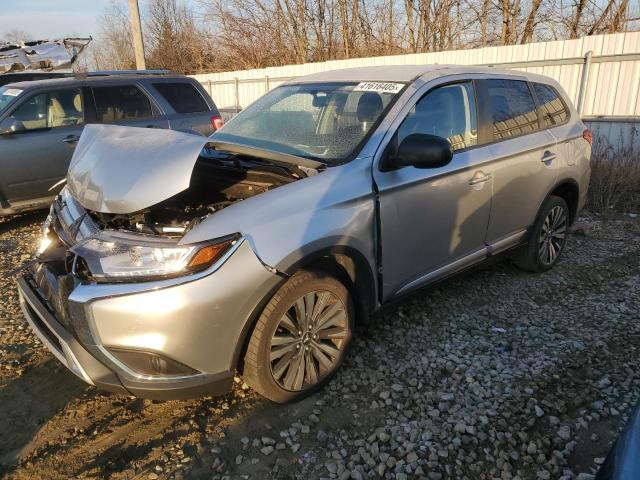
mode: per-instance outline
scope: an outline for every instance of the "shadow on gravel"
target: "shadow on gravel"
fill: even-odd
[[[0,218],[0,234],[8,232],[11,230],[20,228],[31,224],[35,222],[40,223],[44,222],[48,212],[47,209],[18,215],[5,218]]]
[[[12,470],[18,460],[29,456],[32,444],[40,431],[52,419],[74,398],[82,394],[87,388],[85,384],[58,366],[56,359],[51,359],[35,367],[28,369],[23,375],[4,386],[0,387],[0,417],[2,424],[2,431],[12,433],[0,435],[0,474]]]

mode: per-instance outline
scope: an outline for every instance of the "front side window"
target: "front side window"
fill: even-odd
[[[16,109],[11,116],[22,129],[27,130],[31,130],[82,125],[84,121],[83,106],[81,93],[80,89],[68,89],[38,94],[30,98]]]
[[[14,102],[23,91],[23,90],[18,88],[6,86],[2,86],[0,89],[0,112],[9,105]]]
[[[375,82],[355,83],[328,83],[289,85],[276,88],[239,113],[220,130],[213,134],[213,139],[233,142],[293,155],[301,156],[330,164],[342,163],[356,153],[359,146],[382,117],[393,100],[405,86],[401,83]]]
[[[528,85],[526,81],[494,79],[484,81],[488,97],[493,127],[493,139],[498,140],[536,131],[539,127],[537,112],[535,103]]]
[[[566,122],[569,116],[569,112],[567,110],[565,105],[555,90],[550,86],[542,84],[534,83],[533,87],[543,114],[544,122],[546,128],[562,124]]]
[[[433,90],[419,100],[409,113],[399,128],[398,133],[398,145],[408,135],[417,133],[424,134],[429,134],[445,138],[451,143],[454,151],[470,147],[477,144],[478,140],[477,131],[477,114],[472,82],[464,82],[440,87]]]
[[[97,122],[102,123],[114,122],[128,119],[145,118],[152,117],[153,113],[151,103],[147,97],[140,89],[133,85],[121,85],[117,86],[93,87],[92,89],[95,101],[97,118]]]

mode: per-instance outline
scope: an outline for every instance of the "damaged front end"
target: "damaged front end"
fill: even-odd
[[[221,210],[244,200],[314,174],[314,168],[220,149],[208,139],[177,132],[88,125],[81,138],[69,170],[68,183],[55,200],[45,223],[37,261],[18,280],[22,308],[33,329],[54,354],[83,380],[106,389],[148,398],[179,398],[226,391],[231,386],[238,339],[242,337],[243,327],[266,293],[279,283],[280,278],[262,263],[240,232],[188,245],[182,242],[184,235]]]

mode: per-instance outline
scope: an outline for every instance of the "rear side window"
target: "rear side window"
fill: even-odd
[[[208,112],[210,109],[198,90],[192,84],[184,83],[154,83],[153,86],[167,101],[177,113],[187,113]]]
[[[121,85],[117,86],[92,87],[95,101],[97,118],[97,122],[112,122],[121,120],[151,117],[153,116],[152,107],[150,101],[144,93],[134,85]]]
[[[545,127],[551,127],[555,125],[559,125],[565,123],[569,117],[569,113],[564,103],[555,89],[547,85],[535,83],[534,82],[533,87],[542,111],[544,120]]]
[[[538,117],[535,103],[528,85],[526,81],[494,79],[485,81],[493,127],[493,140],[503,139],[536,131],[539,127]]]

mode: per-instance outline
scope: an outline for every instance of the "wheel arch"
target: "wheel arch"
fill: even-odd
[[[551,196],[557,196],[564,199],[569,208],[570,220],[570,224],[573,224],[578,213],[579,200],[580,196],[580,190],[578,182],[572,178],[565,178],[557,183],[545,198],[545,200]]]
[[[332,246],[310,253],[289,267],[285,272],[280,272],[281,280],[267,293],[263,299],[253,311],[246,322],[241,335],[237,342],[231,367],[241,372],[243,367],[243,359],[254,328],[260,315],[271,298],[293,274],[301,270],[318,270],[333,276],[342,282],[349,291],[353,298],[356,311],[356,324],[365,323],[371,314],[377,310],[377,288],[374,274],[365,256],[355,248],[348,246]]]

